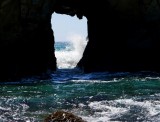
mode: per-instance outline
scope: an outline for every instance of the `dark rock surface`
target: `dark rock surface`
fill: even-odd
[[[160,43],[160,7],[159,0],[136,0],[132,1],[126,0],[107,0],[106,4],[102,2],[95,4],[98,6],[91,6],[94,8],[90,8],[87,14],[88,24],[88,32],[89,42],[85,51],[83,57],[79,63],[78,66],[83,68],[86,72],[101,71],[156,71],[160,72],[160,61],[159,57],[160,47],[159,49]]]
[[[117,0],[97,1],[75,0],[1,0],[0,3],[0,79],[1,81],[35,75],[47,72],[47,70],[56,71],[56,60],[54,52],[54,39],[53,32],[51,28],[51,15],[55,12],[72,16],[76,15],[80,20],[84,15],[88,20],[88,35],[89,41],[85,51],[83,57],[77,66],[83,68],[85,72],[102,71],[139,71],[143,70],[156,71],[160,72],[160,61],[159,57],[160,47],[160,0]]]
[[[56,70],[56,59],[54,53],[54,39],[50,21],[51,21],[52,9],[52,5],[54,5],[54,1],[48,0],[44,2],[43,0],[1,0],[0,3],[0,80],[4,81],[5,80],[11,80],[19,78],[28,76],[37,75],[44,73],[48,70]]]
[[[83,120],[82,119],[82,118],[75,115],[71,113],[63,111],[57,111],[55,112],[47,117],[48,118],[45,118],[44,122],[87,122]]]

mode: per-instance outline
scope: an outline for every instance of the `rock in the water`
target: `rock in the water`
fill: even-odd
[[[83,120],[82,119],[82,118],[75,115],[71,113],[63,111],[57,111],[53,113],[47,117],[44,121],[45,122],[87,122]]]

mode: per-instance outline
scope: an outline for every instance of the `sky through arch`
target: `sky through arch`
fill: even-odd
[[[77,18],[77,16],[73,16],[73,17],[68,15],[62,14],[58,14],[54,13],[53,12],[51,21],[52,25],[52,29],[54,30],[55,41],[57,42],[58,41],[70,41],[70,37],[71,38],[76,36],[81,37],[85,39],[87,38],[87,20],[84,16],[82,19]]]
[[[72,17],[72,16],[62,14],[58,14],[54,13],[52,16],[51,22],[52,24],[52,28],[54,32],[55,44],[55,55],[57,59],[57,66],[60,70],[61,69],[67,68],[68,69],[76,67],[77,63],[78,63],[82,56],[88,40],[87,39],[87,20],[84,16],[82,19],[77,18],[77,16]]]

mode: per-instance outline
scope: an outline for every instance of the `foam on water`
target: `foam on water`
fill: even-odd
[[[77,69],[58,69],[56,73],[52,74],[53,78],[42,81],[36,82],[36,78],[33,83],[25,84],[8,84],[2,84],[0,94],[0,121],[5,122],[38,122],[43,121],[46,116],[51,113],[57,110],[63,110],[71,112],[81,117],[88,122],[108,122],[113,121],[117,122],[124,121],[149,121],[160,122],[160,82],[159,77],[154,77],[149,76],[141,77],[134,74],[130,73],[115,73],[103,72],[83,74],[82,72]],[[33,81],[33,79],[30,80]]]
[[[95,72],[86,74],[82,71],[75,67],[82,55],[87,42],[79,36],[74,37],[70,38],[72,45],[67,45],[69,46],[62,50],[56,50],[57,63],[58,67],[57,71],[53,73],[49,79],[31,78],[20,81],[7,83],[1,83],[0,89],[0,122],[39,122],[43,121],[46,116],[53,112],[57,110],[63,110],[71,112],[76,115],[81,117],[88,122],[108,122],[112,121],[116,122],[125,121],[129,122],[138,121],[149,121],[160,122],[160,79],[159,75],[152,75],[155,73],[147,73],[150,75],[147,75],[141,72],[136,73],[122,72],[113,73],[107,72]],[[74,69],[67,69],[72,68]]]
[[[97,101],[89,102],[88,106],[90,110],[90,114],[88,116],[84,115],[81,116],[83,119],[89,122],[106,122],[117,121],[115,122],[124,121],[152,121],[156,122],[160,121],[160,101],[158,100],[149,100],[139,101],[137,97],[130,99],[124,99],[101,101]],[[85,111],[84,109],[83,111]]]
[[[56,50],[55,55],[57,59],[57,66],[59,69],[66,68],[72,68],[76,67],[76,66],[78,62],[81,58],[84,50],[87,43],[87,42],[82,36],[78,35],[73,35],[67,40],[71,40],[68,43],[72,44],[70,45],[63,50],[57,51]]]

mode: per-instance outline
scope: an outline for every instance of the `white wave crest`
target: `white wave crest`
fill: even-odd
[[[86,39],[84,39],[81,35],[75,34],[74,34],[70,36],[69,35],[68,40],[70,40],[71,45],[72,43],[73,49],[70,51],[65,50],[63,51],[56,51],[55,53],[57,60],[57,67],[60,69],[68,68],[72,68],[76,67],[77,64],[82,57],[83,53],[87,43]]]

